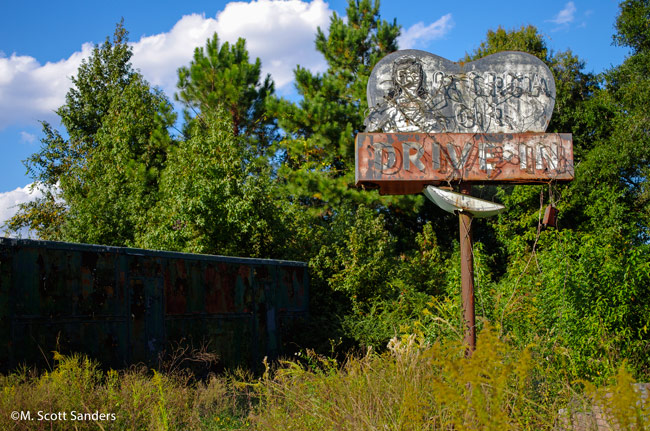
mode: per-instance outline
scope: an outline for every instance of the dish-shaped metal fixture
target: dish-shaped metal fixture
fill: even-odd
[[[424,188],[423,193],[432,201],[442,209],[450,213],[461,212],[470,213],[473,217],[482,218],[493,216],[505,210],[505,206],[500,204],[459,193],[445,190],[429,185]]]

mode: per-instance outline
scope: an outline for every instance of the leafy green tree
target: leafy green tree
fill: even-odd
[[[617,20],[617,32],[613,38],[615,43],[630,47],[631,53],[622,64],[603,74],[601,87],[596,91],[576,122],[581,126],[591,125],[591,133],[586,133],[587,139],[576,150],[580,157],[576,172],[576,179],[568,190],[570,215],[579,214],[577,218],[581,229],[602,232],[613,244],[630,240],[639,244],[646,242],[650,234],[650,196],[648,182],[650,159],[650,144],[648,132],[650,125],[648,117],[650,90],[650,51],[646,42],[647,24],[650,7],[646,1],[625,1],[620,4],[621,12]]]
[[[310,263],[315,275],[327,281],[333,290],[339,290],[362,302],[390,294],[392,290],[388,284],[396,263],[394,246],[395,240],[390,234],[385,225],[385,217],[362,205],[357,208],[341,207],[330,226],[330,232],[326,241]]]
[[[198,120],[205,121],[205,116],[213,114],[219,109],[225,109],[231,117],[234,136],[242,135],[255,140],[264,149],[275,136],[274,120],[266,114],[266,100],[274,93],[274,85],[269,75],[260,83],[261,64],[259,57],[251,64],[244,39],[240,38],[233,46],[227,42],[220,45],[216,32],[206,43],[205,48],[197,47],[189,67],[181,67],[178,71],[179,78],[176,99],[184,104],[187,110],[192,111]],[[191,117],[190,112],[186,112],[187,120]]]
[[[634,54],[644,53],[650,51],[650,26],[647,24],[650,19],[650,3],[646,0],[626,0],[621,2],[619,6],[621,10],[617,18],[616,23],[617,32],[613,37],[615,44],[622,46],[627,46],[631,48]]]
[[[628,213],[634,221],[634,231],[637,235],[637,241],[646,243],[650,237],[650,119],[648,115],[650,110],[650,31],[648,23],[650,19],[650,2],[641,0],[634,1],[630,0],[621,3],[621,12],[617,20],[617,34],[613,37],[616,44],[629,47],[631,52],[622,65],[610,71],[607,76],[607,89],[610,94],[616,116],[614,120],[614,132],[607,144],[607,149],[603,149],[596,157],[602,180],[618,178],[620,188],[631,203]],[[613,159],[613,163],[603,163],[608,159]]]
[[[44,137],[40,151],[29,157],[25,163],[36,187],[44,189],[44,197],[34,202],[21,205],[19,211],[8,223],[10,230],[17,231],[24,227],[33,228],[40,238],[117,245],[131,245],[137,226],[155,200],[159,172],[165,161],[167,148],[172,144],[167,128],[176,120],[170,104],[160,92],[152,89],[130,65],[132,53],[124,26],[118,23],[112,41],[108,38],[102,46],[96,46],[88,59],[83,61],[66,97],[66,103],[56,111],[66,132],[67,138],[43,122]]]
[[[464,61],[470,61],[503,51],[521,51],[534,55],[543,61],[547,62],[549,53],[545,41],[538,31],[536,27],[529,25],[513,30],[506,30],[500,26],[495,30],[488,30],[486,36],[486,40],[482,41],[472,54],[466,54]]]
[[[67,240],[76,242],[133,246],[135,238],[142,225],[147,219],[147,213],[158,200],[158,184],[171,142],[167,129],[173,123],[175,116],[165,96],[151,89],[141,77],[136,76],[121,90],[121,94],[113,99],[108,112],[104,117],[102,126],[95,135],[96,147],[89,156],[79,176],[72,181],[62,181],[63,196],[69,208],[63,232]]]
[[[171,151],[165,168],[161,174],[159,200],[149,215],[149,220],[137,242],[140,247],[198,253],[256,257],[295,258],[292,242],[298,240],[296,232],[290,233],[299,215],[291,214],[291,207],[277,205],[272,196],[273,185],[268,172],[253,171],[253,167],[245,161],[251,156],[246,152],[251,150],[241,144],[243,137],[234,135],[230,116],[223,108],[204,114],[205,124],[193,123],[190,136]]]

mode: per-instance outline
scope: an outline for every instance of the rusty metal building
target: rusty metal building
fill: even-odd
[[[154,364],[162,350],[177,342],[208,343],[209,349],[218,355],[223,366],[257,366],[264,356],[274,357],[281,353],[283,344],[289,342],[291,333],[307,315],[309,282],[306,263],[301,262],[240,258],[19,239],[0,238],[0,369],[9,370],[23,363],[42,365],[52,358],[52,351],[83,353],[97,359],[106,367],[118,368],[135,363]]]

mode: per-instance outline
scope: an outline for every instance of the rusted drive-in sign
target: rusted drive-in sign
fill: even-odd
[[[404,50],[391,53],[378,62],[372,70],[367,87],[368,113],[364,122],[366,133],[357,134],[355,148],[356,185],[368,189],[379,189],[381,194],[413,194],[421,192],[444,211],[458,213],[461,263],[461,295],[465,330],[464,341],[470,355],[476,346],[472,240],[472,219],[493,216],[505,210],[505,205],[471,197],[472,184],[533,184],[571,181],[574,176],[572,137],[569,133],[544,133],[549,125],[555,102],[556,90],[553,74],[539,58],[522,52],[501,52],[470,62],[453,62],[433,54],[417,50]],[[544,218],[545,224],[554,225],[557,211],[552,208]],[[438,185],[452,186],[444,189]]]
[[[438,185],[458,182],[527,184],[552,181],[561,182],[571,181],[574,176],[572,137],[567,133],[376,133],[360,133],[356,139],[356,183],[370,189],[378,187],[381,194],[411,194],[420,193],[425,185]]]

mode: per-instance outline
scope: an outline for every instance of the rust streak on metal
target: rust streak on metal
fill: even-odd
[[[223,366],[259,366],[264,356],[274,357],[281,353],[283,344],[290,341],[308,313],[309,278],[306,263],[259,259],[238,258],[41,241],[0,238],[0,346],[0,371],[10,370],[19,363],[38,364],[43,360],[42,352],[83,353],[100,360],[104,366],[118,368],[133,363],[153,363],[169,344],[192,340],[196,343],[206,342],[219,357]]]
[[[472,244],[472,225],[473,217],[468,212],[459,212],[460,238],[461,264],[461,294],[463,313],[464,327],[464,343],[468,349],[466,353],[470,357],[476,346],[474,291],[473,257]],[[467,183],[461,183],[461,193],[469,195],[471,192],[471,185]]]
[[[379,188],[381,194],[409,194],[420,193],[425,185],[444,185],[455,182],[466,182],[474,184],[496,183],[531,184],[551,181],[564,182],[571,181],[574,177],[572,135],[564,133],[514,133],[510,134],[480,133],[473,134],[463,133],[359,133],[356,139],[356,185],[365,188]]]

